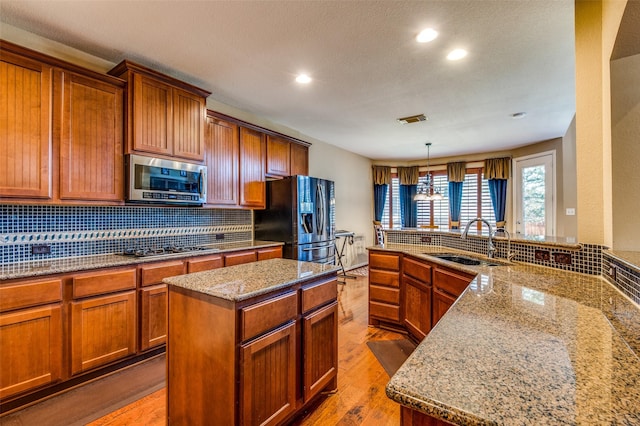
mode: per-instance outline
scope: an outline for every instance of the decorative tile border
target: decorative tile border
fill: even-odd
[[[154,207],[113,206],[50,206],[0,205],[0,260],[0,265],[25,261],[54,259],[121,252],[128,247],[180,245],[209,245],[253,240],[253,215],[251,210]],[[47,244],[50,250],[50,254],[32,254],[32,245]]]
[[[602,250],[607,247],[598,245],[582,244],[575,249],[571,249],[557,244],[531,243],[517,242],[511,241],[511,252],[515,255],[514,260],[559,269],[593,275],[600,275],[602,268]],[[402,231],[386,230],[386,240],[391,243],[442,246],[468,251],[484,255],[488,253],[488,238],[484,236],[470,235],[464,240],[456,233],[433,233]],[[497,250],[496,257],[506,259],[507,255],[507,239],[503,237],[494,238],[494,244]]]
[[[627,296],[636,303],[640,304],[640,267],[634,268],[623,260],[618,258],[605,250],[603,253],[602,276],[609,282],[616,287]]]

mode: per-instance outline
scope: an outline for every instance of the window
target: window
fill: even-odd
[[[463,193],[461,209],[461,227],[465,226],[470,220],[481,217],[487,220],[495,227],[495,219],[487,181],[482,174],[482,168],[476,169],[467,169],[463,186]],[[446,172],[433,172],[434,186],[441,191],[444,199],[437,201],[419,201],[417,207],[418,211],[417,222],[418,226],[433,227],[445,230],[449,228],[449,197],[448,182]],[[399,179],[392,174],[391,184],[388,191],[387,198],[383,212],[382,225],[388,228],[401,228],[399,193]],[[426,174],[419,178],[420,184],[426,184]],[[481,223],[476,228],[481,229]]]

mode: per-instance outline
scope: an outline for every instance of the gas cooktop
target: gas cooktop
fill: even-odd
[[[218,249],[205,246],[183,246],[169,245],[171,246],[157,247],[153,246],[145,247],[131,247],[125,248],[121,254],[125,256],[140,257],[163,256],[175,254],[181,254],[190,252],[205,251],[218,251]]]

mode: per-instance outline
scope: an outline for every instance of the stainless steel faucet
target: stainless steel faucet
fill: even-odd
[[[488,255],[487,253],[488,258],[493,258],[496,249],[493,243],[493,229],[490,223],[486,220],[482,218],[476,218],[468,222],[461,236],[461,239],[466,239],[469,230],[471,225],[476,222],[480,222],[484,223],[488,226],[489,230],[488,245]]]
[[[494,235],[494,236],[498,234],[498,232],[504,232],[508,238],[507,243],[507,248],[506,259],[511,262],[515,256],[515,255],[516,254],[511,252],[511,236],[509,232],[504,228],[496,228]]]

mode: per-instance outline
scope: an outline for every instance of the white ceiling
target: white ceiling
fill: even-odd
[[[565,135],[575,110],[574,0],[309,1],[24,1],[0,0],[0,17],[4,22],[116,63],[126,58],[183,79],[212,92],[213,99],[296,130],[308,136],[373,159],[400,160],[425,159],[425,142],[432,141],[431,158],[503,150]],[[434,27],[441,35],[429,44],[417,44],[415,34],[427,27]],[[396,122],[396,118],[421,113],[428,115],[429,121],[404,126]],[[468,57],[456,62],[446,61],[446,53],[459,46],[469,51]],[[303,87],[294,82],[295,73],[306,71],[315,81]],[[510,114],[525,111],[526,118],[514,121]]]

